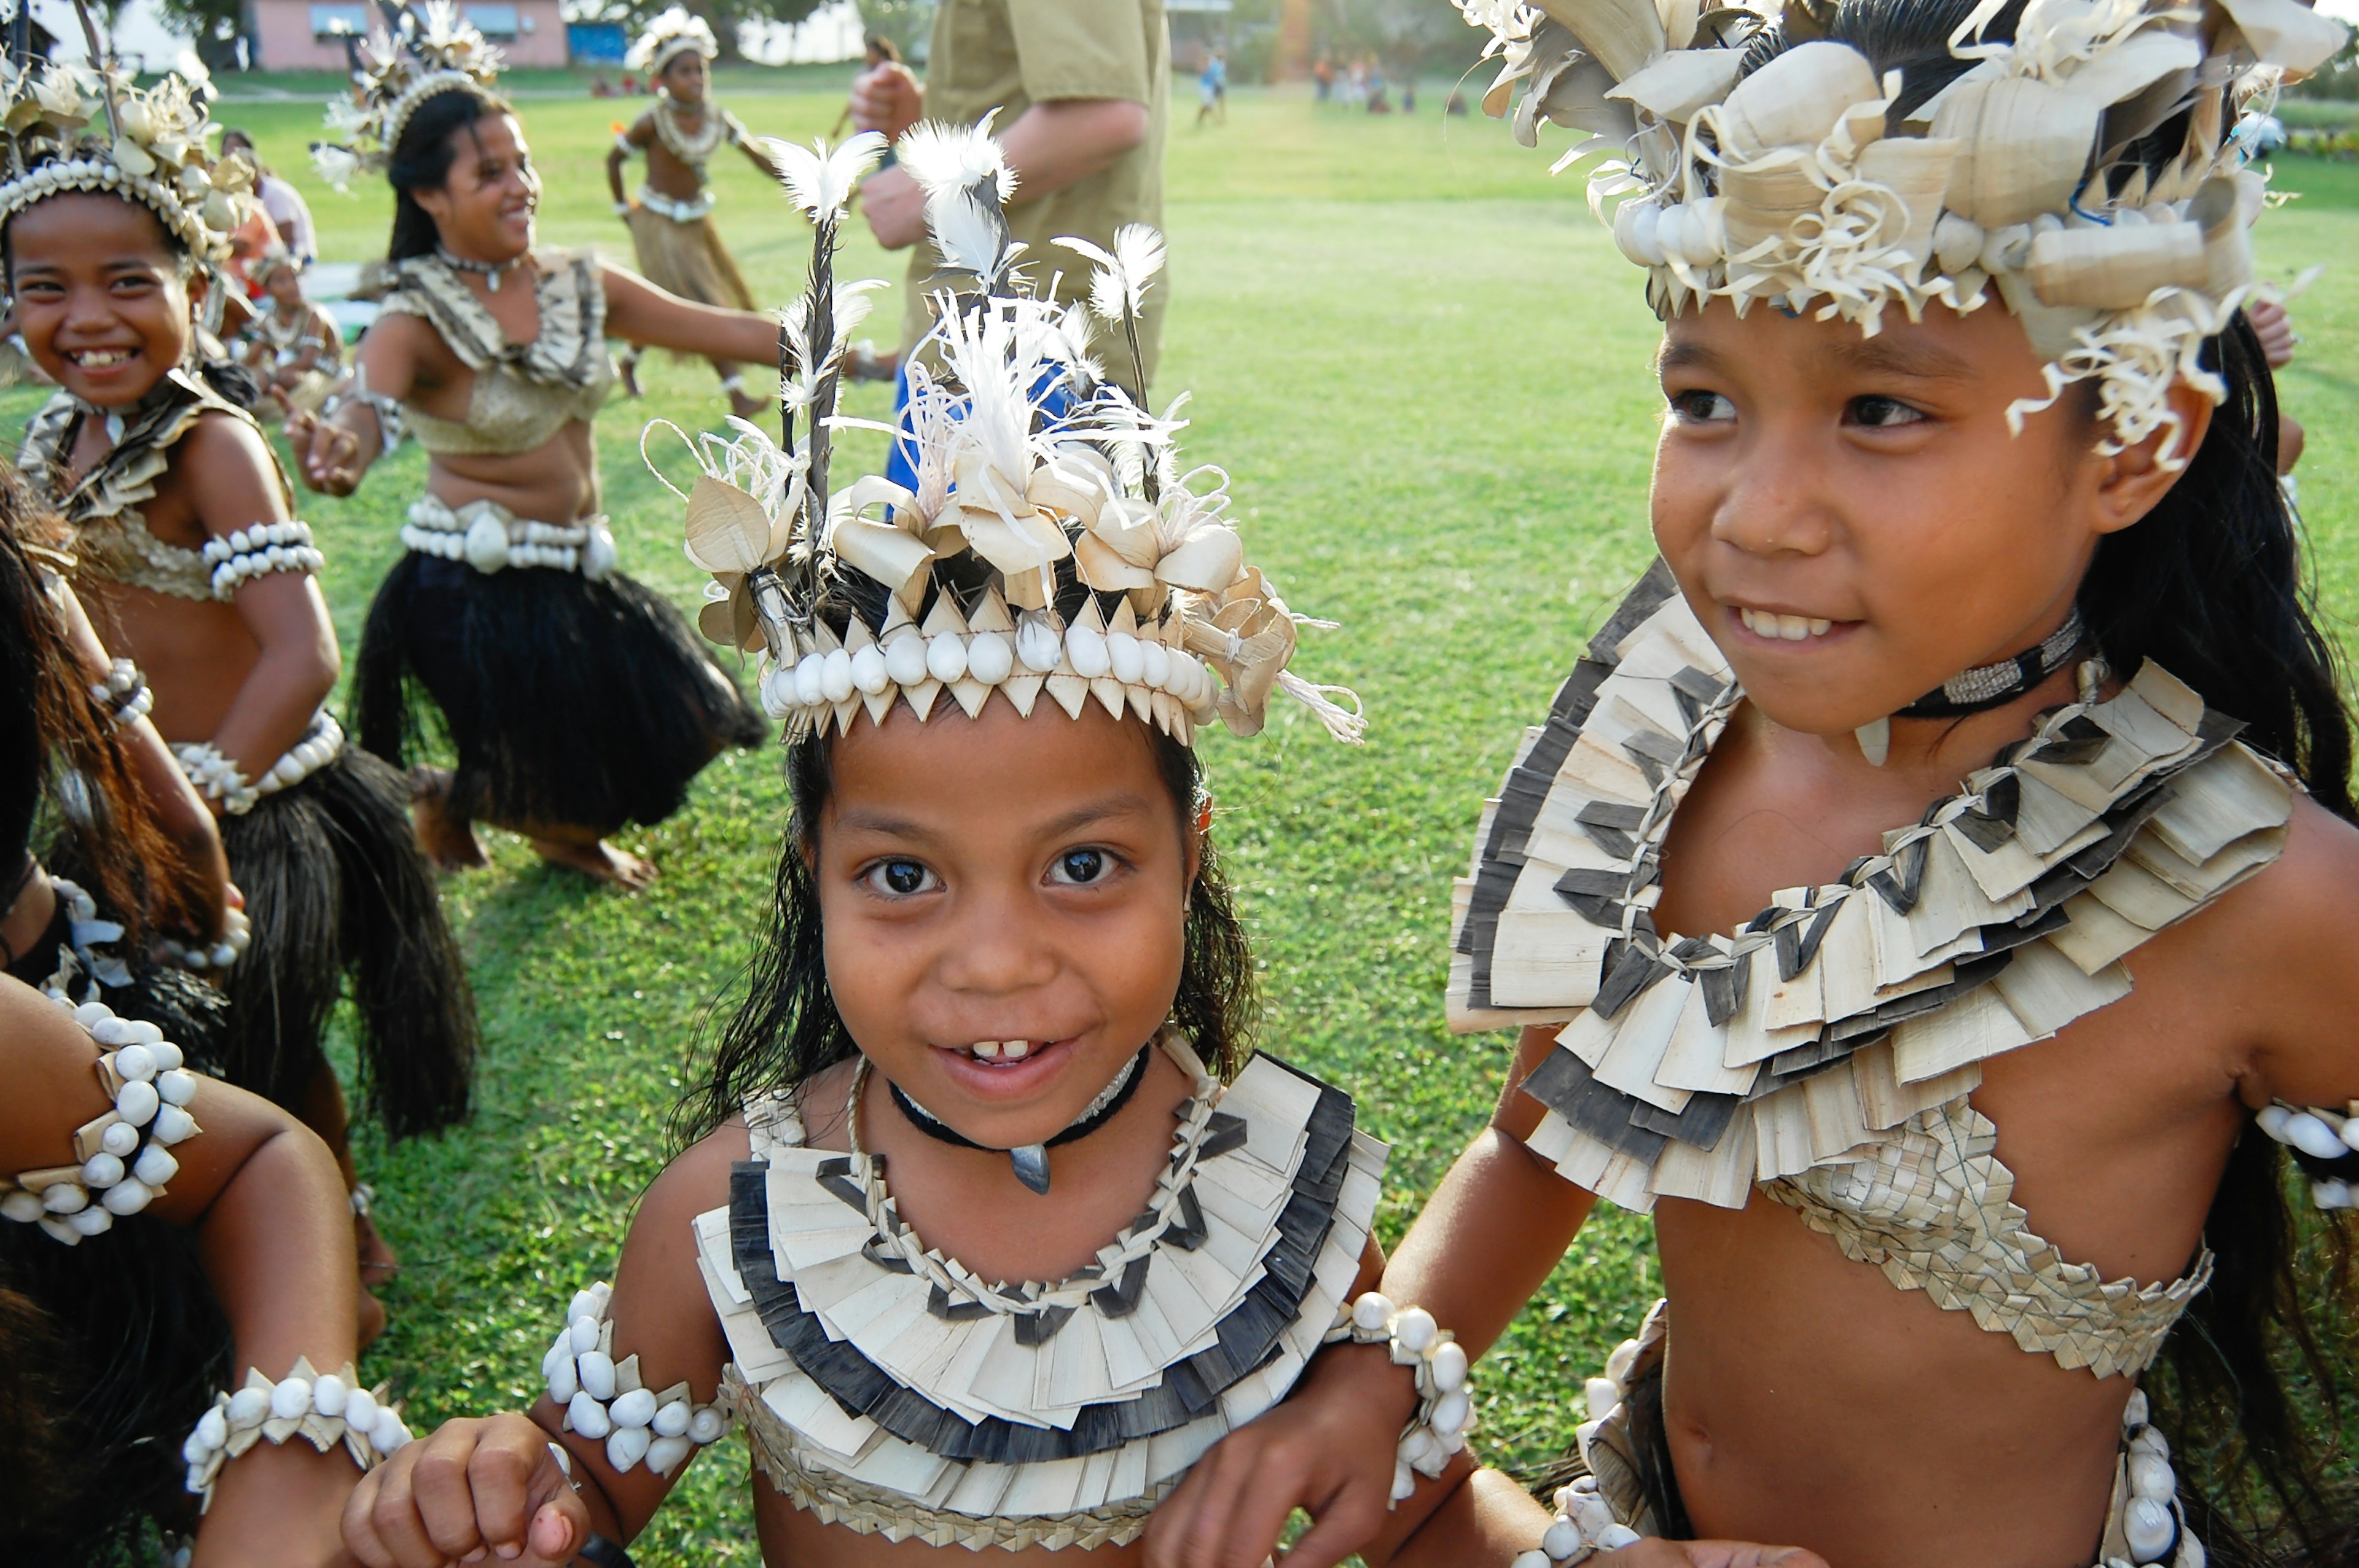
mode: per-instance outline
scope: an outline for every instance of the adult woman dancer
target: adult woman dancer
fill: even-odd
[[[2020,1568],[2253,1561],[2348,1562],[2348,1536],[2317,1470],[2319,1424],[2290,1402],[2285,1368],[2336,1389],[2349,1359],[2310,1317],[2342,1272],[2296,1264],[2298,1235],[2344,1249],[2359,1138],[2351,947],[2359,925],[2351,718],[2305,592],[2296,525],[2275,479],[2276,412],[2258,340],[2239,314],[2264,187],[2232,133],[2252,98],[2332,59],[2347,32],[2299,5],[1871,0],[1788,5],[1775,27],[1724,10],[1673,27],[1640,0],[1584,9],[1578,27],[1491,5],[1525,114],[1606,127],[1630,153],[1597,174],[1665,324],[1652,524],[1664,558],[1589,647],[1484,815],[1458,910],[1449,1003],[1460,1027],[1525,1026],[1507,1095],[1394,1257],[1383,1288],[1486,1346],[1549,1273],[1599,1197],[1653,1213],[1669,1303],[1591,1383],[1577,1467],[1553,1521],[1502,1480],[1401,1487],[1377,1434],[1411,1390],[1364,1352],[1314,1368],[1304,1395],[1201,1465],[1160,1521],[1159,1563],[1257,1563],[1298,1499],[1333,1523],[1288,1560],[1328,1565],[1385,1520],[1450,1509],[1464,1524],[1451,1563],[1706,1563],[1788,1541],[1841,1568]],[[2286,1144],[2325,1218],[2295,1227]]]
[[[544,858],[636,892],[654,877],[654,865],[603,841],[625,822],[657,823],[678,809],[693,777],[723,746],[758,742],[763,722],[664,599],[614,569],[614,545],[602,512],[591,423],[614,382],[605,336],[745,362],[773,354],[778,329],[769,317],[685,302],[583,252],[535,252],[532,243],[540,187],[518,119],[493,90],[498,57],[444,7],[430,6],[405,37],[408,54],[367,69],[351,149],[324,149],[322,166],[342,180],[364,164],[382,165],[397,195],[389,252],[399,281],[356,351],[353,382],[318,417],[291,417],[288,429],[308,485],[344,495],[406,430],[432,453],[427,492],[409,508],[406,554],[377,593],[364,635],[355,687],[361,744],[399,762],[420,729],[409,687],[424,688],[457,751],[456,771],[418,773],[419,830],[430,854],[451,869],[484,864],[477,818],[522,833]]]
[[[607,155],[606,172],[615,211],[631,232],[639,270],[648,280],[676,296],[707,304],[751,310],[756,303],[711,218],[716,199],[705,178],[708,161],[721,147],[735,146],[767,177],[775,168],[734,115],[708,99],[711,63],[719,52],[710,24],[676,7],[658,17],[634,46],[628,62],[657,84],[657,101],[624,133]],[[749,417],[762,411],[762,401],[747,394],[740,366],[725,361],[713,362],[735,414]],[[622,169],[630,157],[644,153],[647,173],[636,204],[625,198]],[[618,357],[625,390],[636,396],[636,347]]]
[[[221,822],[232,875],[245,894],[255,942],[222,977],[233,1007],[221,1060],[224,1076],[298,1111],[347,1162],[344,1095],[321,1045],[329,1017],[350,978],[365,1085],[388,1130],[400,1137],[443,1128],[466,1114],[475,1038],[472,996],[431,877],[408,827],[406,783],[384,762],[349,749],[323,702],[338,676],[338,646],[313,575],[323,563],[306,525],[289,516],[289,486],[247,408],[222,393],[251,389],[242,370],[203,362],[193,321],[223,232],[235,221],[245,170],[235,159],[208,169],[201,97],[176,77],[143,92],[110,75],[101,102],[83,103],[71,78],[55,70],[11,83],[15,178],[0,188],[0,212],[16,314],[29,352],[60,389],[29,424],[19,466],[71,526],[79,582],[108,648],[150,675],[156,724]],[[111,142],[84,129],[94,115],[125,127]],[[391,1255],[371,1238],[372,1264],[390,1268]]]

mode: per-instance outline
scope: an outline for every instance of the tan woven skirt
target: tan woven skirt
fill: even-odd
[[[636,206],[628,218],[640,273],[651,282],[680,297],[709,305],[743,309],[756,308],[748,287],[708,217],[679,223],[646,207]]]

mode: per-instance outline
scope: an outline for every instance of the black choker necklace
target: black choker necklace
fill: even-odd
[[[894,1103],[915,1127],[937,1140],[957,1147],[1008,1154],[1015,1176],[1036,1194],[1046,1195],[1050,1185],[1046,1150],[1081,1140],[1100,1129],[1122,1110],[1146,1076],[1144,1069],[1152,1043],[1132,1058],[1120,1074],[1089,1104],[1072,1123],[1043,1143],[1027,1144],[1006,1150],[994,1150],[967,1139],[925,1109],[888,1080],[888,1089]]]
[[[1906,719],[1959,718],[1995,708],[2022,697],[2083,654],[2091,641],[2077,605],[2062,625],[2039,643],[2006,659],[1964,671],[1889,716]],[[1883,766],[1889,744],[1889,717],[1860,728],[1854,732],[1864,756],[1873,765]]]
[[[435,249],[436,257],[446,265],[454,269],[485,276],[489,292],[499,292],[503,274],[520,265],[526,257],[520,256],[506,262],[493,263],[457,256],[439,243]]]

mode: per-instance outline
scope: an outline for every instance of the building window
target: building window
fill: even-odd
[[[487,40],[495,42],[512,42],[520,31],[518,6],[508,4],[469,4],[463,7],[465,17]]]
[[[331,41],[348,37],[364,37],[368,30],[367,5],[359,3],[315,4],[309,5],[311,32],[316,41]]]

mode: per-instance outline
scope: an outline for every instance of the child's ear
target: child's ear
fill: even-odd
[[[2208,434],[2216,408],[2209,396],[2182,377],[2172,387],[2167,396],[2179,423],[2157,432],[2110,458],[2098,492],[2098,532],[2108,534],[2129,527],[2148,514],[2175,485]]]

